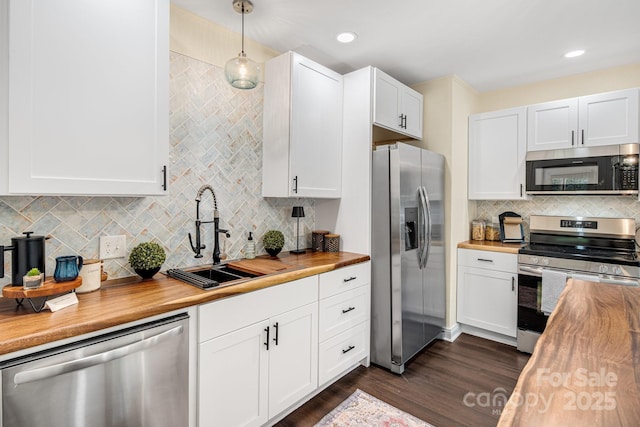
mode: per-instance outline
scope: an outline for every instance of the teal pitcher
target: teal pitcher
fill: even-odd
[[[77,278],[82,267],[83,263],[83,258],[80,256],[74,256],[62,256],[56,257],[56,265],[54,275],[54,280],[57,282],[71,281]]]

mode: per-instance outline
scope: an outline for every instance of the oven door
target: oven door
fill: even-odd
[[[548,317],[541,310],[542,277],[541,273],[538,269],[525,266],[518,266],[518,294],[517,323],[518,329],[527,330],[542,333],[546,325]]]
[[[593,157],[536,159],[526,161],[526,193],[534,194],[638,194],[638,154],[616,155]]]

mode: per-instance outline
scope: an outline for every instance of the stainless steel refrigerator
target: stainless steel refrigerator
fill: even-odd
[[[445,253],[444,230],[444,159],[442,155],[402,143],[378,147],[373,153],[372,228],[372,309],[371,361],[396,373],[403,373],[406,362],[442,333],[445,323]]]

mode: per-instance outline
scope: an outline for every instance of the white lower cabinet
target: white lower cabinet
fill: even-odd
[[[370,324],[370,261],[201,305],[198,314],[198,426],[205,427],[259,426],[272,423],[311,397],[322,387],[337,379],[361,363],[368,364]]]
[[[322,385],[337,378],[348,370],[359,364],[364,359],[368,358],[370,345],[370,261],[321,274],[319,281],[320,291],[319,316],[320,320],[319,331],[319,384]]]
[[[462,324],[471,326],[510,337],[515,339],[517,327],[517,255],[497,252],[465,249],[458,249],[457,307],[457,321]]]
[[[198,411],[199,426],[260,426],[315,390],[318,385],[318,307],[317,302],[318,276],[313,276],[284,284],[207,304],[200,307]]]

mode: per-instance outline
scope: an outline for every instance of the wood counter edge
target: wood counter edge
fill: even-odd
[[[458,243],[457,248],[462,249],[468,249],[489,251],[514,254],[518,254],[519,249],[524,245],[520,243],[506,243],[495,241],[476,241],[471,240]]]
[[[366,255],[347,253],[353,258],[335,261],[331,263],[308,267],[292,265],[292,269],[263,276],[234,284],[224,285],[211,290],[202,290],[196,294],[183,298],[172,299],[158,305],[138,310],[126,312],[119,312],[111,316],[106,315],[95,321],[47,329],[5,342],[0,347],[0,356],[61,340],[99,331],[197,305],[278,285],[302,278],[320,274],[351,265],[369,261],[370,257]],[[129,278],[114,279],[103,283],[104,287],[135,285],[141,282],[140,278],[134,276]],[[191,287],[193,286],[163,275],[161,279],[151,279],[151,281],[167,281],[167,283]]]

